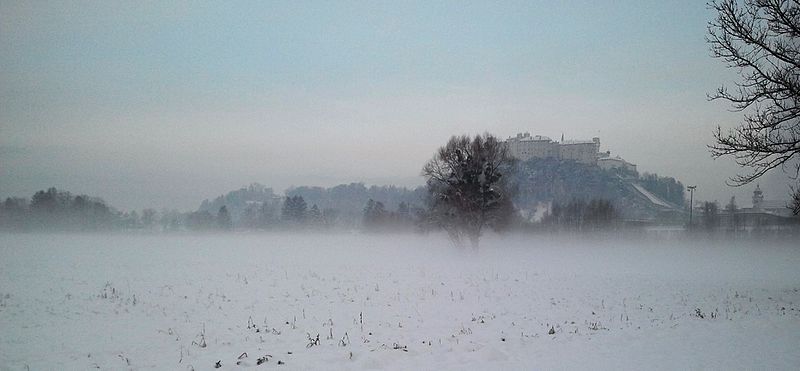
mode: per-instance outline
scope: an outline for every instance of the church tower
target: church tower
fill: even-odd
[[[761,209],[763,205],[763,202],[764,198],[763,193],[760,189],[760,185],[757,184],[757,186],[753,193],[753,199],[752,197],[753,207],[755,209]]]

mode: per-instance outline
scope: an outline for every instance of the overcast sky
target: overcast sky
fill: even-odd
[[[332,185],[357,181],[373,184],[422,185],[419,173],[424,162],[453,134],[490,132],[504,138],[525,131],[555,138],[584,139],[599,136],[603,147],[648,171],[676,177],[686,184],[698,184],[697,198],[726,201],[734,192],[741,204],[748,205],[753,187],[727,188],[724,181],[740,170],[729,160],[712,160],[707,149],[715,126],[732,127],[741,119],[723,102],[708,102],[705,94],[737,77],[711,56],[704,38],[711,14],[702,1],[630,1],[532,1],[510,2],[247,2],[207,4],[178,2],[58,2],[0,1],[0,196],[26,196],[50,186],[101,197],[118,208],[170,207],[193,210],[203,200],[256,181],[281,191],[291,185]],[[778,172],[761,182],[768,198],[786,198],[788,178]]]

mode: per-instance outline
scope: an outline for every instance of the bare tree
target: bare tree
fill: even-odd
[[[800,188],[792,188],[792,199],[790,203],[791,208],[794,215],[800,215]]]
[[[708,6],[717,12],[716,18],[709,23],[707,39],[714,57],[724,60],[729,68],[735,69],[742,79],[732,89],[722,86],[708,98],[729,101],[735,110],[744,112],[744,119],[741,125],[727,132],[718,127],[715,133],[716,144],[709,146],[714,157],[733,155],[739,165],[751,168],[750,172],[732,177],[733,185],[741,185],[749,183],[775,168],[780,167],[796,180],[800,172],[800,163],[790,166],[790,160],[800,157],[800,7],[797,0],[712,0]],[[800,209],[797,203],[798,189],[793,189],[794,211]]]
[[[478,248],[480,237],[485,226],[500,228],[508,223],[513,213],[513,206],[504,175],[511,167],[513,160],[504,144],[488,133],[483,135],[477,135],[472,139],[466,135],[451,137],[447,144],[439,149],[432,159],[424,166],[421,174],[427,178],[429,194],[429,214],[431,221],[448,232],[451,239],[458,245],[462,245],[465,238],[469,240],[473,248]]]

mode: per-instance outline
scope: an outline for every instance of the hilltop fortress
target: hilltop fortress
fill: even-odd
[[[636,165],[628,162],[618,156],[610,158],[610,151],[600,153],[600,138],[595,137],[590,140],[564,140],[563,135],[559,143],[548,137],[539,135],[532,136],[527,132],[519,133],[514,137],[509,137],[505,142],[511,155],[520,160],[524,161],[534,158],[550,158],[575,161],[579,163],[595,165],[605,169],[620,168],[636,172]]]

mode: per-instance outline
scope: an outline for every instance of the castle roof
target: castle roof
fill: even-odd
[[[532,136],[526,133],[525,135],[518,134],[516,137],[512,137],[508,139],[514,141],[545,141],[549,142],[553,140],[552,139],[548,137],[540,135],[536,135]]]

